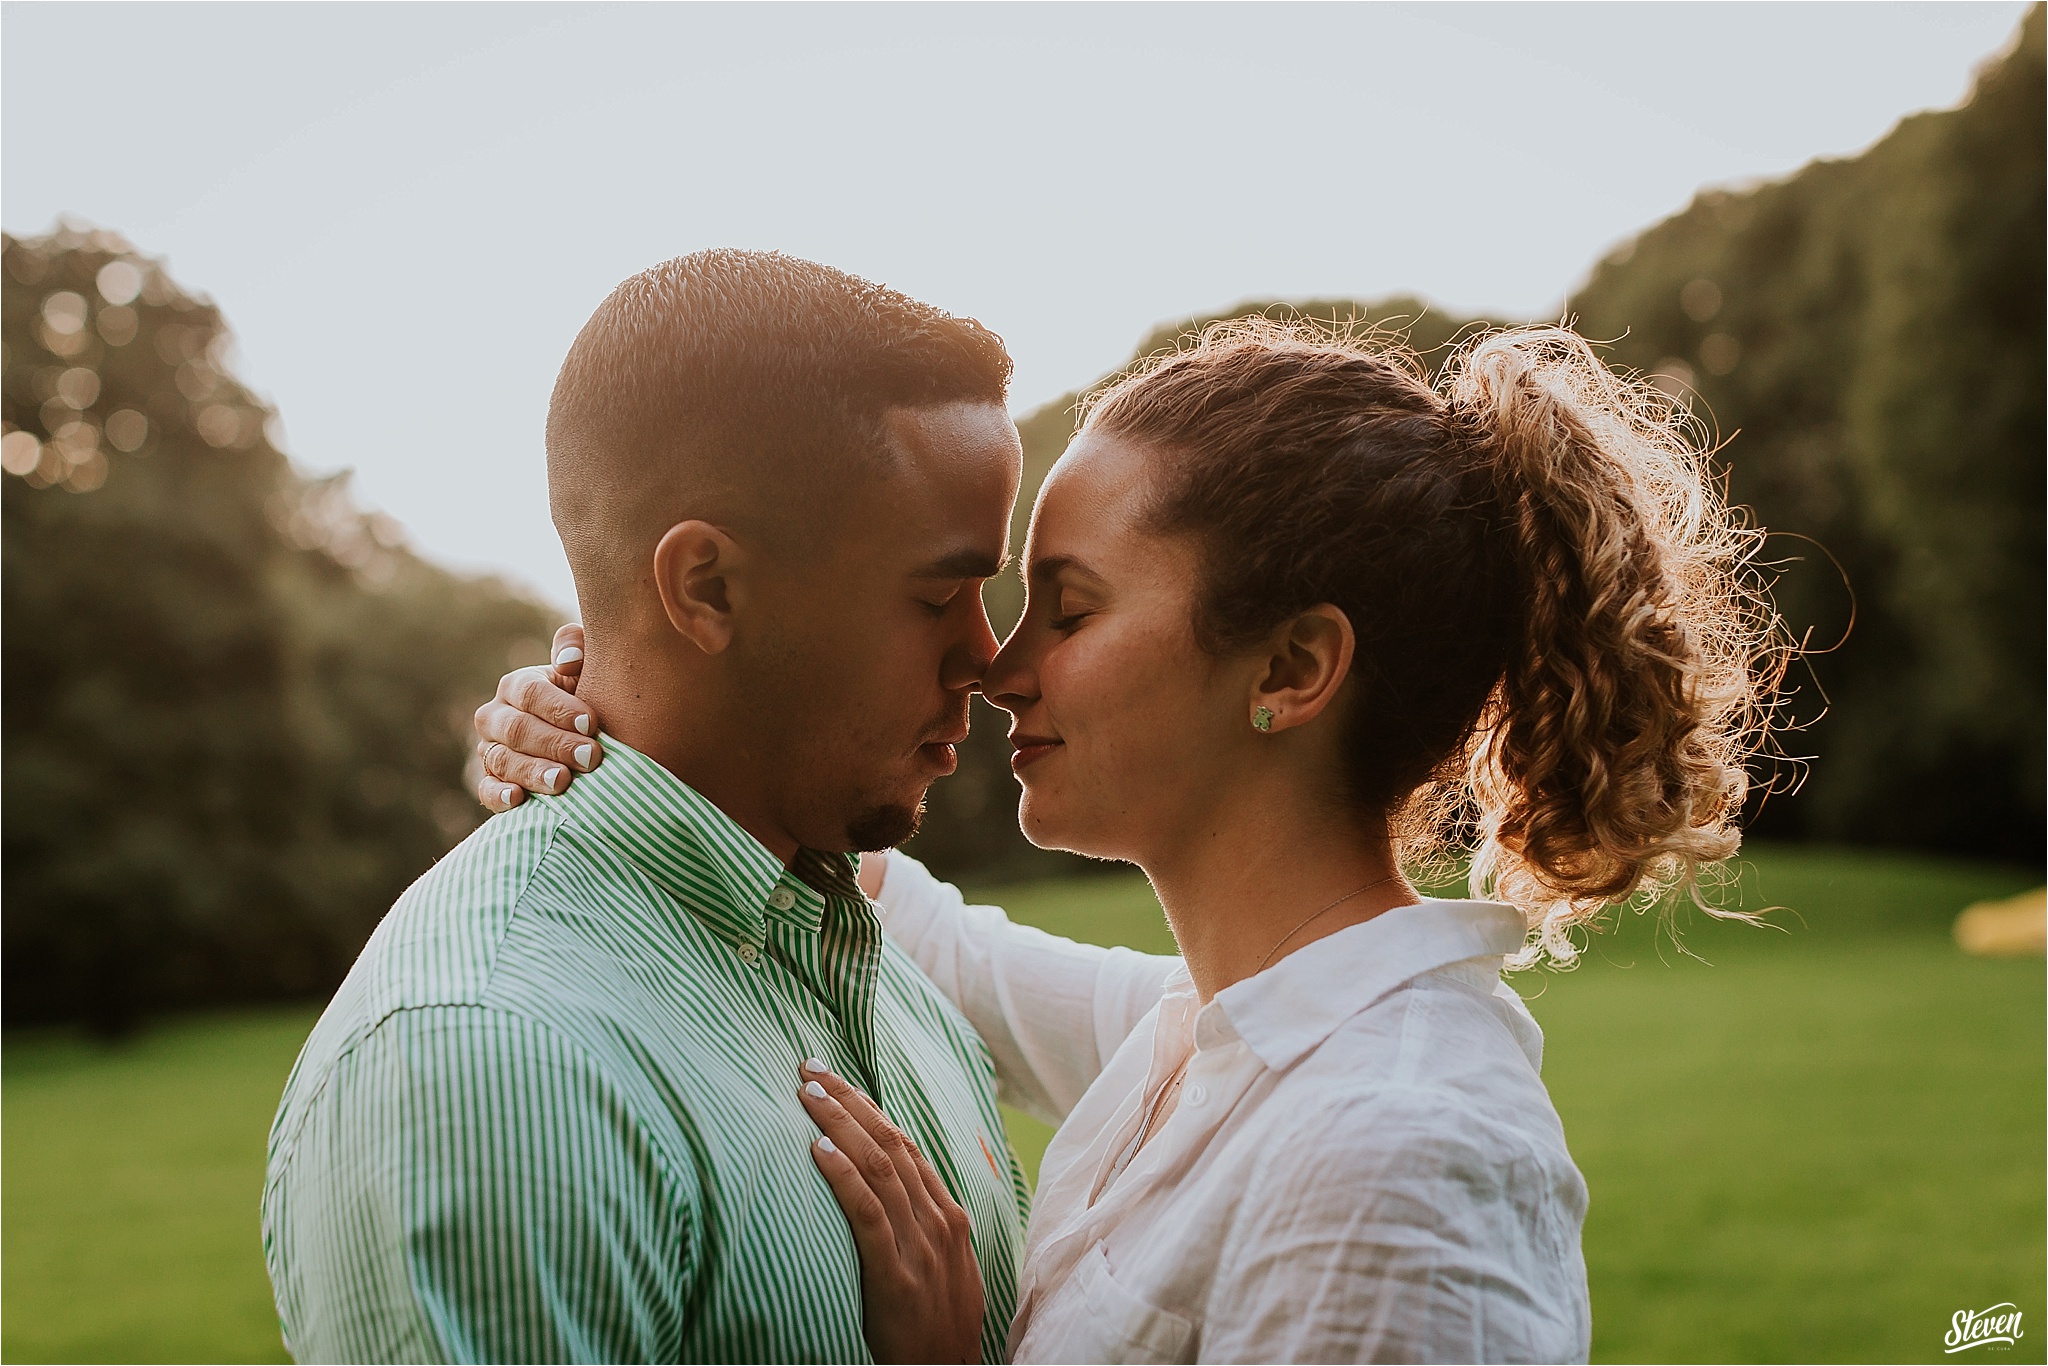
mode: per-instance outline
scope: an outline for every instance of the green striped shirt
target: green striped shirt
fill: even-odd
[[[379,928],[301,1052],[272,1130],[262,1212],[265,1250],[287,1345],[300,1360],[866,1361],[856,1253],[846,1223],[809,1154],[817,1131],[797,1101],[800,1060],[815,1054],[868,1091],[921,1146],[970,1215],[987,1294],[983,1354],[998,1361],[1014,1304],[1027,1194],[996,1109],[991,1058],[977,1034],[883,933],[844,856],[805,852],[789,869],[702,797],[627,745],[608,740],[606,763],[559,798],[534,798],[487,823],[409,889]]]

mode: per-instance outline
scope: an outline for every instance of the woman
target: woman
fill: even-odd
[[[1476,339],[1432,390],[1409,356],[1259,320],[1212,326],[1187,350],[1140,366],[1102,392],[1039,495],[1026,552],[1027,611],[982,681],[988,699],[1011,712],[1023,831],[1036,843],[1139,864],[1158,893],[1183,955],[1175,961],[1059,941],[972,906],[899,852],[863,864],[894,934],[988,1040],[1007,1099],[1062,1124],[1044,1157],[1010,1345],[1017,1360],[1584,1360],[1590,1320],[1579,1238],[1587,1194],[1539,1076],[1541,1033],[1499,970],[1576,956],[1572,935],[1610,905],[1691,890],[1698,866],[1729,856],[1770,683],[1772,619],[1745,565],[1756,539],[1721,504],[1683,410],[1608,369],[1569,331],[1535,327]],[[929,1351],[972,1351],[976,1306],[920,1286],[963,1281],[936,1236],[951,1203],[929,1170],[855,1090],[820,1072],[806,1100],[823,1133],[815,1157],[854,1225],[871,1320],[922,1328]],[[478,714],[494,776],[538,772],[493,741],[560,760],[581,744],[574,701],[557,693],[532,704],[560,730],[542,734],[500,702]],[[1476,837],[1472,902],[1421,898],[1401,872],[1462,834]],[[492,779],[486,801],[517,795]]]

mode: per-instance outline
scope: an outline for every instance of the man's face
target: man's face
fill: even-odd
[[[1015,426],[998,404],[963,403],[891,411],[885,426],[898,457],[892,472],[854,489],[816,554],[773,568],[761,578],[757,633],[746,655],[747,713],[765,732],[753,738],[766,772],[778,775],[770,795],[780,825],[805,846],[832,851],[891,847],[913,833],[928,785],[956,767],[955,745],[967,735],[969,700],[997,647],[982,601],[981,587],[1006,561],[1009,523],[1021,476],[1022,452]]]

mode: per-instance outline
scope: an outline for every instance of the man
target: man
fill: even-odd
[[[800,1065],[814,1056],[868,1091],[930,1158],[971,1218],[986,1307],[983,1353],[997,1360],[1012,1308],[1026,1196],[1003,1139],[986,1047],[883,934],[845,851],[889,847],[913,831],[926,786],[953,767],[972,689],[996,649],[978,590],[1004,560],[1022,453],[1003,401],[1011,363],[993,334],[889,290],[783,255],[720,251],[679,258],[626,281],[598,310],[573,345],[554,390],[547,425],[550,494],[588,634],[580,696],[605,720],[605,763],[562,796],[537,798],[487,823],[405,893],[367,947],[299,1057],[273,1129],[263,1207],[265,1250],[288,1346],[301,1360],[856,1360],[866,1355],[854,1244],[809,1151],[817,1132],[799,1103]]]

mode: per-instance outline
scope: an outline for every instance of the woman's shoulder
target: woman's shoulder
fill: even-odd
[[[1255,1198],[1302,1201],[1355,1199],[1364,1190],[1440,1193],[1417,1198],[1440,1203],[1542,1202],[1584,1191],[1583,1181],[1569,1152],[1560,1120],[1541,1087],[1520,1095],[1476,1091],[1457,1077],[1354,1077],[1328,1080],[1297,1073],[1276,1089],[1267,1106],[1271,1119],[1255,1137],[1267,1153],[1251,1173],[1250,1192]]]
[[[1462,964],[1415,978],[1346,1019],[1319,1045],[1279,1077],[1266,1107],[1277,1125],[1299,1131],[1298,1140],[1352,1142],[1370,1145],[1425,1144],[1462,1135],[1486,1135],[1490,1144],[1563,1150],[1562,1127],[1540,1074],[1542,1033],[1518,996],[1491,971]]]
[[[1380,1082],[1397,1081],[1423,1085],[1484,1086],[1515,1091],[1541,1087],[1542,1031],[1516,992],[1500,977],[1498,960],[1478,959],[1454,963],[1414,976],[1346,1014],[1293,1070],[1321,1084],[1354,1080],[1379,1089]]]

